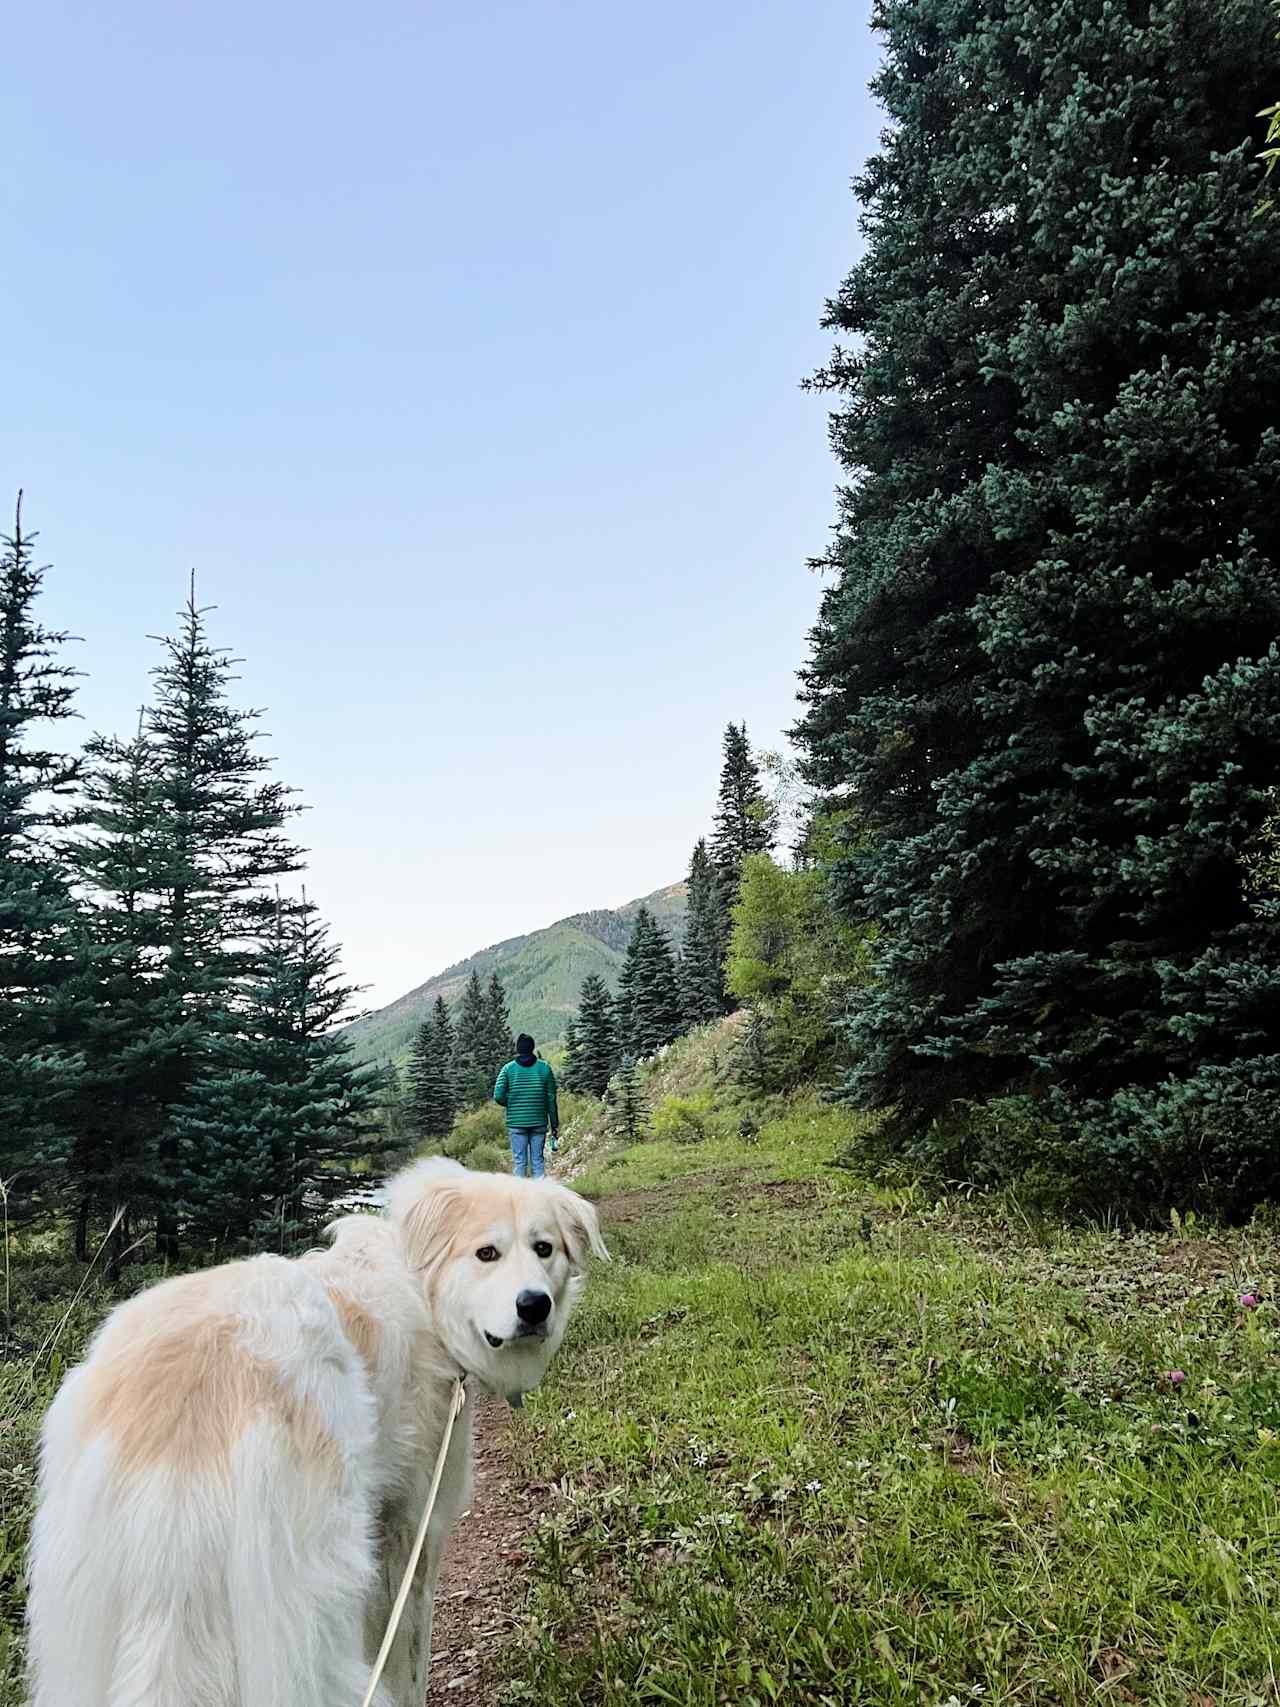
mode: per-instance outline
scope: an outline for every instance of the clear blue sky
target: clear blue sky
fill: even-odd
[[[264,706],[281,776],[304,790],[311,889],[345,945],[347,968],[380,1003],[470,950],[584,907],[617,904],[679,876],[712,808],[722,725],[744,717],[756,742],[772,746],[794,715],[794,678],[820,589],[804,560],[823,547],[834,510],[824,402],[798,388],[828,347],[816,321],[858,247],[850,178],[874,146],[879,121],[865,87],[876,56],[864,9],[824,0],[432,4],[223,0],[217,7],[45,1],[7,19],[2,105],[5,259],[0,278],[9,380],[0,461],[53,565],[43,616],[84,636],[82,709],[88,728],[127,729],[192,566],[216,636],[242,656],[245,699]]]

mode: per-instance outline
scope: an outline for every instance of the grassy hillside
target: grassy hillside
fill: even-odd
[[[490,1664],[500,1699],[561,1707],[857,1702],[952,1707],[1111,1701],[1181,1707],[1243,1707],[1276,1699],[1276,1607],[1280,1586],[1280,1317],[1270,1284],[1280,1258],[1274,1221],[1230,1232],[1178,1223],[1155,1235],[1030,1223],[1012,1204],[942,1201],[916,1187],[887,1188],[831,1162],[865,1131],[858,1118],[804,1095],[768,1110],[756,1140],[744,1143],[729,1092],[704,1080],[716,1102],[705,1140],[594,1148],[577,1185],[597,1200],[615,1263],[598,1268],[551,1379],[510,1426],[522,1475],[553,1492],[523,1570],[532,1581],[510,1643]]]
[[[495,970],[505,984],[514,1028],[530,1032],[541,1045],[557,1042],[576,1007],[581,982],[590,972],[602,975],[611,989],[615,986],[637,909],[645,904],[676,942],[682,935],[687,887],[678,882],[615,910],[597,910],[573,915],[546,928],[493,945],[439,973],[384,1008],[356,1022],[348,1032],[359,1059],[403,1061],[410,1050],[415,1033],[438,996],[455,1005],[473,969],[486,981]]]

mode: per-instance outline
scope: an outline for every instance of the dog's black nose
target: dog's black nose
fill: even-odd
[[[523,1290],[518,1296],[516,1302],[516,1311],[521,1322],[533,1326],[543,1323],[551,1312],[552,1300],[545,1291]]]

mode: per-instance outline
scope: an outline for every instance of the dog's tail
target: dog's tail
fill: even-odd
[[[370,1675],[365,1653],[364,1617],[374,1572],[374,1556],[367,1503],[337,1479],[326,1484],[302,1476],[267,1430],[247,1445],[237,1479],[235,1511],[227,1557],[227,1597],[238,1684],[237,1701],[256,1707],[359,1707]],[[389,1699],[380,1691],[376,1707],[390,1707]]]
[[[72,1407],[73,1387],[47,1420],[41,1499],[33,1533],[29,1607],[31,1707],[174,1707],[194,1701],[236,1701],[243,1707],[358,1707],[368,1681],[363,1620],[374,1571],[368,1499],[334,1467],[329,1481],[302,1474],[282,1435],[268,1424],[243,1437],[232,1476],[198,1481],[189,1474],[120,1479],[99,1445],[71,1452],[62,1438]]]
[[[50,1406],[42,1426],[38,1507],[32,1528],[28,1568],[28,1670],[31,1707],[107,1707],[118,1620],[117,1596],[108,1572],[100,1567],[110,1543],[103,1531],[103,1517],[107,1504],[107,1467],[100,1454],[81,1454],[76,1447],[76,1393],[83,1376],[73,1371]]]

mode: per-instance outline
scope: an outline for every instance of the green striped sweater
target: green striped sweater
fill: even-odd
[[[549,1065],[541,1059],[536,1059],[528,1067],[515,1060],[508,1063],[499,1072],[494,1091],[494,1100],[505,1108],[507,1128],[542,1129],[549,1127],[553,1133],[558,1131],[559,1122],[555,1076]]]

